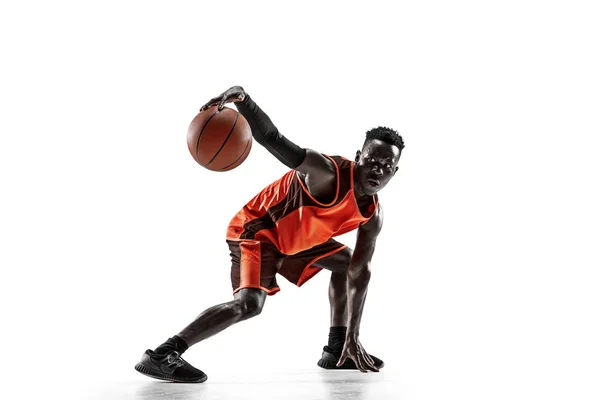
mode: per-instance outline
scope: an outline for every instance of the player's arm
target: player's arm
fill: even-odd
[[[240,86],[234,86],[211,100],[201,108],[201,112],[211,106],[218,104],[220,109],[228,102],[234,102],[239,112],[243,115],[250,125],[254,139],[285,165],[298,171],[305,176],[310,175],[313,181],[318,177],[319,181],[333,182],[335,178],[335,167],[331,161],[318,152],[300,147],[282,135],[270,119]]]
[[[346,340],[338,365],[342,365],[347,357],[353,359],[358,368],[364,372],[368,370],[377,371],[372,360],[358,340],[361,319],[371,274],[371,260],[375,250],[376,240],[381,230],[383,222],[383,213],[380,204],[375,213],[367,223],[359,227],[356,244],[347,274],[348,322]]]

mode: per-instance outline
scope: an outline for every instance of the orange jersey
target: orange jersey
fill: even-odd
[[[291,255],[323,243],[333,237],[349,232],[368,220],[376,211],[378,199],[375,195],[364,216],[360,211],[354,195],[354,162],[339,156],[326,156],[335,164],[337,179],[336,197],[327,204],[317,201],[308,191],[298,172],[292,169],[282,177],[265,188],[244,206],[232,219],[227,230],[227,240],[250,240],[273,243],[282,254]]]

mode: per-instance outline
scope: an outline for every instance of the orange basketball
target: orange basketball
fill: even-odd
[[[212,171],[226,171],[236,168],[247,158],[252,146],[252,135],[250,126],[244,117],[235,110],[225,107],[219,112],[217,105],[197,114],[189,126],[187,137],[188,148],[192,156],[198,164]]]

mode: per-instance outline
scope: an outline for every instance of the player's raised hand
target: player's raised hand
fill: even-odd
[[[204,111],[210,107],[218,104],[218,108],[219,112],[227,102],[239,102],[244,100],[246,95],[244,89],[240,86],[233,86],[218,96],[211,99],[206,104],[201,107],[200,111]]]
[[[372,359],[361,344],[358,339],[347,338],[344,345],[340,358],[337,364],[338,368],[349,358],[353,360],[357,368],[362,372],[369,372],[367,371],[379,372],[379,368],[375,367],[374,363]]]

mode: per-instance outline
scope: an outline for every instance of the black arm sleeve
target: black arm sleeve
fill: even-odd
[[[304,160],[306,153],[306,149],[300,147],[290,141],[282,135],[279,132],[270,119],[254,102],[246,93],[244,101],[235,103],[238,110],[245,118],[248,122],[251,128],[254,139],[276,157],[280,161],[287,166],[294,169],[300,165]]]

